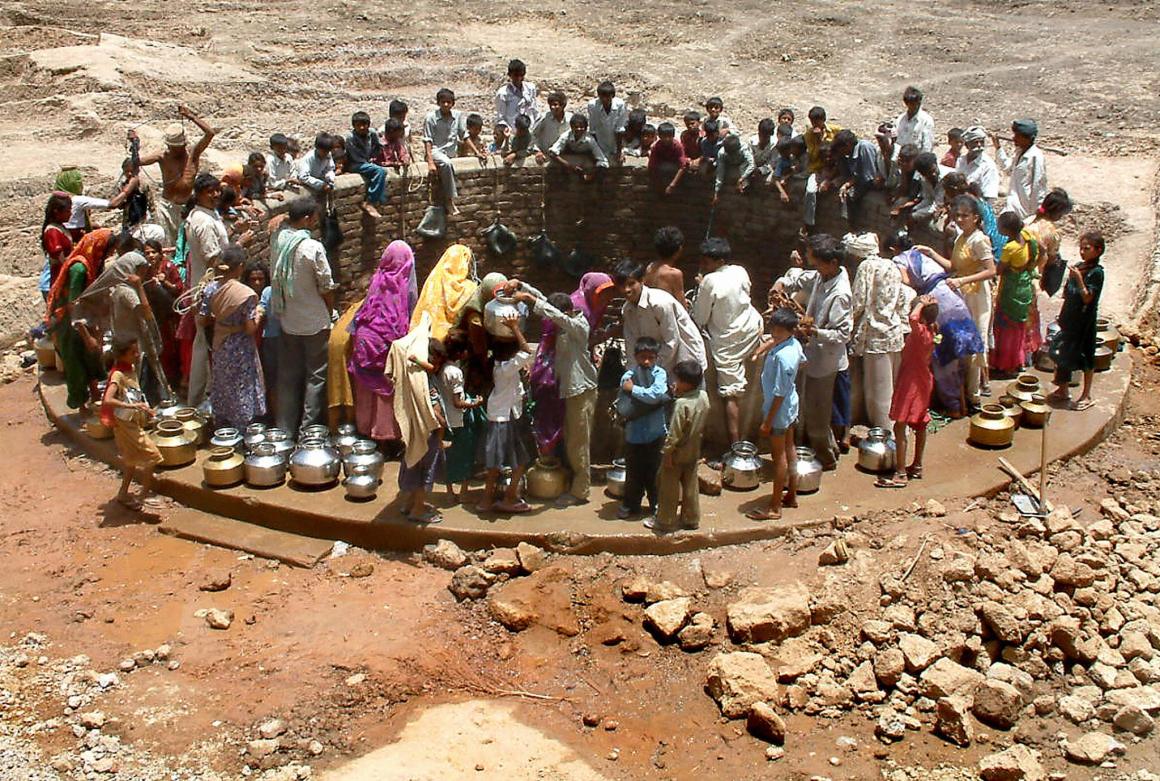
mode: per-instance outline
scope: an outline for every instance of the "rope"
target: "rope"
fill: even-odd
[[[175,300],[173,307],[175,314],[182,315],[200,308],[203,300],[204,290],[209,283],[216,280],[216,271],[212,267],[206,271],[198,282]]]

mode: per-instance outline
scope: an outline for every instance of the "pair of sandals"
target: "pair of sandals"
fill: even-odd
[[[892,477],[880,477],[876,480],[875,487],[882,488],[904,488],[908,485],[910,481],[921,480],[923,476],[922,467],[909,467],[903,472],[896,472]]]
[[[763,509],[754,509],[745,513],[745,517],[750,520],[757,521],[781,520],[782,512],[775,512],[768,506]],[[788,500],[783,497],[782,505],[782,509],[793,509],[799,507],[796,497]]]
[[[418,514],[406,513],[405,517],[408,521],[419,524],[430,525],[440,523],[443,519],[437,508],[430,504],[425,504],[423,512]]]
[[[504,514],[521,514],[529,512],[533,509],[531,505],[522,499],[512,503],[501,501],[494,502],[489,505],[481,503],[477,508],[477,512],[482,513],[491,513],[496,512]]]
[[[134,512],[142,512],[148,510],[154,511],[162,509],[164,505],[157,497],[150,497],[143,500],[135,496],[130,496],[126,497],[117,496],[116,501],[124,507]]]
[[[1061,402],[1065,404],[1067,409],[1073,411],[1084,411],[1093,407],[1095,403],[1092,399],[1072,400],[1067,396],[1057,391],[1050,394],[1046,399],[1050,402]]]

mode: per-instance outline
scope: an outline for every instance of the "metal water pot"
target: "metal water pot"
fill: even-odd
[[[865,438],[858,445],[858,465],[865,470],[878,473],[895,469],[895,461],[896,447],[890,431],[880,427],[874,427],[869,430]]]
[[[177,409],[173,417],[182,423],[184,427],[194,435],[196,444],[200,446],[206,443],[208,433],[206,420],[195,408],[186,406]]]
[[[349,452],[343,459],[343,464],[345,475],[350,476],[361,469],[365,469],[374,476],[376,480],[381,480],[385,462],[385,458],[374,441],[370,440],[355,440]]]
[[[622,457],[613,459],[611,468],[606,472],[606,494],[612,498],[623,498],[625,493],[626,479],[626,461]]]
[[[1015,427],[1014,421],[1006,415],[1002,406],[997,404],[985,404],[979,412],[971,418],[968,439],[973,444],[988,447],[1004,447],[1011,444]]]
[[[275,452],[281,456],[284,460],[288,460],[290,453],[294,450],[295,445],[289,434],[285,430],[277,428],[269,428],[266,432],[266,442],[273,445]]]
[[[381,483],[381,479],[375,475],[371,467],[367,465],[358,465],[348,472],[343,484],[348,499],[362,501],[374,498]]]
[[[162,465],[168,467],[178,467],[188,465],[196,459],[196,444],[195,435],[184,427],[181,421],[170,419],[158,423],[152,437],[163,458]]]
[[[300,443],[289,459],[289,468],[291,480],[298,485],[308,487],[324,487],[335,483],[338,479],[341,467],[341,460],[337,450],[333,449],[324,439],[308,438]]]
[[[240,450],[243,440],[243,435],[238,429],[231,427],[223,427],[214,431],[210,441],[210,445],[215,448],[229,448],[235,450]]]
[[[245,477],[244,458],[233,446],[215,446],[210,452],[207,458],[203,463],[203,476],[206,485],[214,488],[229,487],[241,483]]]
[[[255,445],[266,441],[267,425],[260,423],[251,423],[246,428],[243,435],[243,444],[247,452],[251,452]]]
[[[811,493],[819,490],[823,472],[823,465],[817,458],[814,450],[806,446],[799,446],[795,448],[796,456],[795,472],[797,477],[796,489],[797,493]]]
[[[355,424],[345,423],[338,426],[337,434],[332,438],[332,442],[339,451],[343,458],[347,457],[351,452],[353,447],[360,439]]]
[[[528,495],[534,498],[544,500],[553,500],[562,495],[568,486],[568,474],[558,458],[547,456],[541,456],[526,473],[526,479],[528,490]]]
[[[746,441],[741,441],[734,444],[729,453],[725,456],[722,477],[722,484],[736,490],[749,490],[759,486],[762,467],[762,460],[758,457],[756,444]]]
[[[269,487],[281,485],[285,478],[287,467],[286,457],[278,452],[273,443],[266,442],[255,444],[244,460],[244,473],[247,484],[256,487]]]
[[[321,439],[329,441],[330,435],[329,429],[326,425],[320,424],[313,424],[303,428],[299,431],[298,440],[301,443],[308,439]]]

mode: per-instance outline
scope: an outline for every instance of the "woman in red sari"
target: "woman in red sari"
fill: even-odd
[[[64,263],[73,250],[73,241],[64,224],[70,218],[72,201],[69,193],[59,191],[53,193],[46,204],[41,235],[41,246],[45,256],[45,263],[40,282],[41,294],[46,298]]]

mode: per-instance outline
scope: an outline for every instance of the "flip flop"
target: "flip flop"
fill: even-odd
[[[1069,405],[1070,409],[1074,411],[1084,411],[1093,407],[1095,402],[1090,399],[1084,399],[1086,400],[1074,402]]]
[[[141,500],[140,500],[144,507],[151,509],[164,509],[166,506],[165,502],[160,498],[151,496],[151,497]]]
[[[440,523],[442,519],[441,515],[437,512],[432,511],[428,511],[418,515],[411,515],[409,514],[406,516],[407,520],[415,523],[428,525]]]
[[[124,507],[135,512],[139,512],[143,509],[143,505],[141,501],[134,497],[122,498],[117,496],[116,501]]]
[[[907,482],[903,481],[899,481],[893,478],[879,478],[875,483],[875,487],[880,488],[886,488],[899,489],[907,487]]]
[[[532,507],[527,503],[521,500],[515,503],[510,504],[506,502],[499,502],[495,505],[495,509],[501,512],[515,514],[526,513],[531,511]]]
[[[746,518],[757,521],[780,520],[781,514],[768,510],[752,510],[745,513]]]
[[[923,477],[923,472],[921,466],[916,468],[907,468],[906,473],[908,480],[921,480]]]

